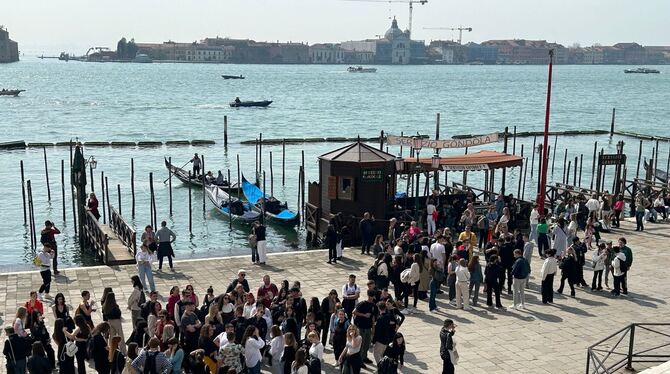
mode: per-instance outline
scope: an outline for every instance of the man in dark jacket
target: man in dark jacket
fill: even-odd
[[[359,223],[359,227],[361,234],[362,245],[361,250],[361,254],[370,254],[370,249],[372,245],[374,237],[373,218],[372,220],[369,212],[365,212],[363,218]]]
[[[515,260],[511,274],[513,278],[513,304],[510,309],[525,309],[524,300],[524,292],[527,278],[529,275],[530,267],[526,259],[522,255],[522,251],[516,248],[514,251]]]
[[[453,336],[455,333],[455,329],[456,325],[454,323],[450,318],[444,321],[443,327],[440,332],[440,355],[443,362],[443,367],[442,374],[452,374],[455,372],[454,367],[455,362],[452,362],[452,353],[456,358],[458,355],[455,350]]]
[[[242,284],[243,288],[245,292],[249,292],[250,288],[248,282],[246,278],[246,271],[242,269],[240,269],[237,274],[237,278],[232,281],[228,287],[225,293],[229,293],[233,291],[238,284]]]
[[[584,287],[588,286],[584,278],[583,271],[583,267],[586,261],[585,255],[587,251],[587,248],[585,244],[580,242],[580,238],[575,237],[571,246],[574,250],[577,264],[576,269],[576,283]]]
[[[328,226],[326,234],[326,239],[325,241],[329,251],[328,252],[329,258],[328,262],[329,264],[333,263],[337,264],[337,253],[336,251],[338,239],[338,235],[337,231],[333,222],[331,221]]]
[[[493,306],[492,301],[492,294],[495,293],[496,304],[495,307],[498,308],[503,308],[500,299],[500,293],[502,286],[502,282],[500,282],[500,276],[504,277],[504,271],[499,263],[499,259],[497,255],[494,254],[489,257],[489,262],[485,269],[485,281],[487,297],[487,306]]]
[[[374,332],[372,340],[373,344],[373,352],[374,362],[377,363],[383,358],[384,352],[388,345],[392,342],[396,332],[396,326],[397,322],[394,315],[388,312],[385,301],[381,301],[376,304],[379,311],[379,318],[376,320]]]
[[[508,294],[512,295],[512,268],[515,260],[514,253],[514,244],[509,236],[505,238],[504,243],[500,249],[500,255],[501,263],[504,268],[506,272],[507,280],[507,290]],[[503,284],[505,277],[505,273],[503,273]]]
[[[3,352],[6,358],[7,372],[10,373],[26,373],[26,357],[28,356],[30,347],[28,343],[27,339],[18,336],[15,332],[13,327],[9,326],[5,328],[5,332],[8,338],[5,342]]]

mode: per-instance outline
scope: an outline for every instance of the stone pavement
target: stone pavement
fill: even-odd
[[[666,224],[648,224],[648,231],[641,233],[633,231],[634,224],[626,222],[618,232],[603,235],[606,239],[615,240],[621,234],[626,236],[634,253],[634,261],[629,278],[629,297],[613,298],[606,292],[594,292],[578,287],[576,299],[558,295],[554,305],[541,305],[538,282],[531,277],[531,289],[526,294],[526,311],[497,311],[479,307],[471,311],[456,310],[445,303],[446,294],[438,297],[439,313],[428,313],[426,302],[419,302],[420,313],[408,316],[401,330],[407,340],[406,367],[402,373],[441,373],[441,361],[439,357],[439,331],[445,318],[452,318],[458,324],[456,338],[461,358],[456,371],[463,373],[507,373],[515,371],[523,373],[584,373],[587,347],[633,322],[667,322],[670,294],[668,287],[660,287],[658,280],[670,265],[670,257],[665,254],[670,232]],[[269,274],[277,285],[284,279],[291,281],[300,280],[305,298],[317,296],[321,299],[332,287],[340,291],[349,273],[357,274],[361,283],[365,283],[366,271],[373,258],[360,255],[356,249],[345,250],[345,260],[335,266],[325,263],[327,255],[324,250],[275,254],[270,254],[267,266],[250,265],[248,257],[176,261],[176,271],[155,274],[156,285],[163,298],[171,286],[192,284],[201,300],[207,287],[213,285],[216,294],[222,292],[240,267],[246,269],[252,287],[260,286],[262,275]],[[63,292],[69,304],[77,305],[81,290],[90,290],[95,301],[100,298],[104,287],[113,287],[122,308],[131,290],[129,278],[136,272],[134,266],[109,267],[100,266],[63,270],[52,284],[51,295]],[[42,280],[36,272],[0,274],[0,309],[3,325],[10,324],[17,307],[28,299],[29,291],[37,289]],[[326,349],[324,372],[335,373],[332,350]],[[127,338],[131,332],[129,311],[124,311],[124,330]],[[532,267],[537,277],[541,261],[535,252]],[[53,327],[53,316],[47,312],[49,332]],[[646,342],[660,341],[665,337],[657,335]],[[590,282],[592,271],[585,270],[585,279]],[[502,303],[507,306],[512,302],[505,294]],[[101,322],[101,315],[97,311],[93,322]],[[3,356],[0,371],[5,369]],[[635,365],[638,370],[645,366]]]

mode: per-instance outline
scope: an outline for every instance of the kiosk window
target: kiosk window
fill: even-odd
[[[354,200],[354,178],[348,177],[341,177],[337,179],[339,183],[338,194],[338,199],[345,200]]]

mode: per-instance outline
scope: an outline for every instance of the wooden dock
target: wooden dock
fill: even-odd
[[[105,265],[111,266],[131,264],[135,264],[135,258],[129,247],[122,241],[108,224],[100,224],[102,231],[108,236],[107,251],[107,257],[105,261]]]
[[[83,233],[88,247],[95,253],[97,259],[106,265],[111,266],[130,264],[135,264],[136,244],[136,233],[123,219],[114,208],[110,207],[110,217],[109,224],[101,224],[90,212],[86,212]]]

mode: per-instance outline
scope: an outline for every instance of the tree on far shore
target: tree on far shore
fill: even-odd
[[[134,59],[137,53],[138,49],[135,42],[133,37],[129,43],[126,38],[122,37],[117,44],[117,51],[116,49],[117,58],[122,60],[129,59]]]

